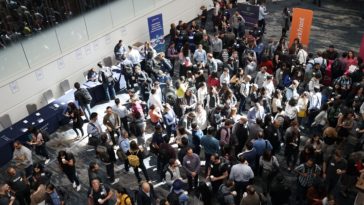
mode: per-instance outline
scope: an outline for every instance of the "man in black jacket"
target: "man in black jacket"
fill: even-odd
[[[142,182],[139,190],[137,196],[137,204],[148,205],[156,205],[156,196],[153,189],[152,185],[151,185],[147,182]]]
[[[104,134],[101,134],[101,141],[100,145],[97,146],[97,152],[101,161],[105,164],[106,168],[106,173],[107,171],[108,178],[111,184],[115,184],[115,183],[119,182],[119,178],[117,178],[115,179],[114,167],[114,163],[116,160],[116,158],[114,150],[112,144],[111,146],[107,140],[108,138],[106,133],[102,133]]]

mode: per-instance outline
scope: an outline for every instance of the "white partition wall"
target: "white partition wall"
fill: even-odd
[[[5,100],[0,105],[0,115],[9,114],[14,123],[27,115],[26,104],[35,103],[39,108],[45,105],[41,96],[44,91],[51,89],[56,98],[62,94],[58,84],[67,78],[72,86],[74,82],[84,80],[83,72],[95,66],[97,62],[108,56],[113,56],[113,48],[118,40],[123,39],[125,45],[133,44],[138,41],[142,42],[149,39],[147,18],[156,14],[163,13],[164,34],[168,35],[170,23],[178,23],[178,20],[189,21],[197,17],[201,5],[210,6],[213,0],[116,0],[102,7],[79,16],[40,33],[0,51],[0,98]]]

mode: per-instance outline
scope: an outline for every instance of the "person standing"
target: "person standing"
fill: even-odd
[[[119,117],[124,129],[128,132],[129,132],[128,119],[128,114],[129,114],[127,109],[126,106],[120,104],[120,99],[118,98],[115,99],[115,104],[112,108],[112,109]]]
[[[17,204],[17,202],[16,197],[11,195],[11,191],[10,186],[6,183],[0,183],[0,204],[3,205],[13,205]]]
[[[100,124],[98,121],[98,113],[94,112],[90,114],[90,120],[87,126],[87,132],[90,137],[89,140],[89,145],[95,146],[95,150],[96,148],[96,146],[99,142],[102,131],[102,129]]]
[[[81,88],[80,83],[76,82],[74,85],[74,86],[76,90],[74,94],[74,97],[77,102],[78,102],[79,106],[83,111],[87,120],[89,120],[90,114],[91,116],[90,104],[92,100],[92,97],[87,89],[83,88]],[[88,116],[86,113],[87,110]]]
[[[206,180],[212,181],[211,182],[213,193],[217,193],[219,189],[219,188],[228,177],[228,168],[229,170],[228,164],[223,162],[222,158],[217,154],[213,154],[211,157],[210,162],[211,160],[211,164],[208,168],[208,170]]]
[[[113,146],[109,144],[108,139],[108,137],[106,133],[102,133],[101,136],[101,141],[100,145],[97,146],[97,152],[98,152],[100,147],[101,149],[101,153],[97,153],[101,161],[105,164],[106,168],[106,172],[108,176],[108,178],[111,184],[115,184],[115,183],[119,182],[119,178],[117,178],[115,179],[114,167],[114,163],[116,160],[115,152],[114,151]]]
[[[28,142],[28,144],[34,146],[36,154],[37,154],[45,158],[46,159],[44,163],[47,164],[49,163],[50,159],[46,146],[45,136],[45,132],[42,132],[38,129],[34,127],[30,127],[29,130],[32,136],[32,138],[30,142]]]
[[[79,139],[79,133],[77,129],[79,129],[81,132],[82,137],[84,134],[84,132],[82,128],[84,122],[81,116],[82,114],[80,109],[78,108],[77,107],[74,102],[69,102],[67,107],[67,111],[66,111],[65,115],[72,120],[72,128],[75,132],[77,136],[76,140],[78,137]]]
[[[74,155],[71,153],[67,153],[66,151],[62,150],[58,152],[58,158],[57,156],[58,163],[60,168],[71,182],[73,184],[73,188],[76,188],[77,192],[81,190],[81,185],[78,177],[76,171],[76,164],[75,166],[76,161]]]
[[[304,200],[306,199],[306,195],[308,188],[312,186],[317,176],[318,178],[320,173],[321,173],[321,169],[319,165],[315,164],[313,159],[311,158],[306,161],[306,162],[301,164],[294,169],[295,173],[297,173],[298,177],[297,184],[297,192],[298,204],[304,204]]]
[[[343,158],[340,150],[336,150],[333,155],[323,162],[323,176],[326,181],[328,193],[331,193],[338,181],[341,177],[340,176],[346,173],[347,165],[347,161]]]
[[[106,109],[106,114],[103,119],[103,123],[106,127],[110,135],[110,137],[114,146],[117,144],[117,140],[120,135],[120,119],[118,115],[114,112],[111,106],[108,106]],[[115,138],[115,133],[117,136],[116,140]]]
[[[187,175],[189,191],[191,191],[194,189],[192,188],[197,188],[198,184],[198,174],[200,170],[200,159],[198,155],[194,153],[193,152],[192,148],[188,148],[187,150],[187,154],[184,156],[183,161],[183,166],[185,169],[187,173]]]
[[[241,198],[244,191],[254,177],[254,175],[253,171],[250,166],[246,163],[246,159],[242,156],[240,156],[239,158],[239,162],[241,163],[232,166],[230,173],[229,179],[235,182],[235,187],[237,192],[236,201],[237,202],[239,202]]]
[[[100,183],[100,179],[94,178],[91,183],[92,184],[87,194],[88,196],[88,205],[110,205],[110,199],[112,198],[113,194],[113,193],[110,188],[106,185]]]
[[[137,204],[146,205],[156,205],[156,196],[153,189],[152,185],[147,182],[142,182],[140,186],[140,188],[137,195]]]
[[[99,66],[100,70],[98,80],[102,83],[107,101],[111,101],[110,100],[115,98],[116,95],[114,87],[115,83],[114,76],[113,78],[113,73],[110,67],[106,67],[102,65],[101,64],[101,63],[96,64]]]
[[[129,171],[129,163],[127,159],[127,153],[130,148],[129,134],[128,133],[126,130],[122,130],[121,132],[121,136],[118,143],[119,145],[119,150],[120,148],[122,152],[120,156],[118,154],[120,161],[121,159],[124,163],[124,168],[126,173],[130,172]]]
[[[30,203],[30,190],[27,179],[24,177],[26,176],[21,173],[17,172],[15,168],[13,167],[8,167],[7,172],[6,170],[7,176],[6,174],[7,183],[10,187],[11,190],[15,193],[15,197],[18,201],[20,205],[29,205]]]
[[[264,3],[263,2],[259,2],[258,4],[259,8],[259,17],[258,26],[262,28],[261,29],[262,33],[265,33],[265,28],[266,24],[265,20],[265,16],[269,14],[268,13],[266,10],[266,7]]]
[[[149,181],[149,176],[146,169],[144,162],[143,163],[144,158],[143,149],[139,148],[138,144],[134,141],[131,141],[130,144],[130,148],[127,152],[126,154],[127,156],[128,164],[133,167],[135,175],[138,181],[138,184],[142,180],[139,173],[139,168],[141,169],[147,181]]]
[[[205,156],[205,161],[206,159],[205,166],[205,173],[207,173],[208,169],[208,168],[210,165],[210,160],[212,155],[215,154],[219,154],[220,152],[220,148],[219,141],[214,137],[215,131],[216,130],[212,127],[209,127],[207,130],[207,135],[203,136],[201,139],[200,143],[203,148],[204,148]]]
[[[14,160],[17,168],[26,170],[25,171],[25,175],[27,178],[31,176],[32,176],[33,162],[32,157],[32,153],[30,149],[24,146],[18,140],[14,142],[13,162]]]

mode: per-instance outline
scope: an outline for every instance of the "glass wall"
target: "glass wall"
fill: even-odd
[[[19,73],[43,64],[56,57],[79,47],[88,41],[97,37],[109,30],[117,27],[136,16],[142,15],[154,8],[162,2],[168,2],[173,0],[32,0],[28,1],[18,0],[11,0],[9,1],[0,1],[0,72],[1,70],[0,80],[6,79]]]

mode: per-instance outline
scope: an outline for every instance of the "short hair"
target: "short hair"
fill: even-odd
[[[111,106],[107,106],[106,109],[106,110],[111,109],[113,108]]]
[[[120,99],[119,98],[115,98],[114,102],[115,102],[116,105],[119,105],[120,103]]]
[[[98,114],[97,112],[92,112],[90,116],[90,119],[94,119],[97,118]]]
[[[75,81],[74,86],[76,89],[80,89],[80,83],[79,82],[76,82]]]
[[[215,128],[211,126],[211,128],[210,126],[207,130],[207,134],[209,135],[213,135],[215,132]]]
[[[191,125],[192,129],[196,129],[198,126],[199,125],[195,122],[194,121]]]
[[[171,158],[169,161],[169,165],[171,166],[171,165],[175,164],[176,160],[175,158]]]

